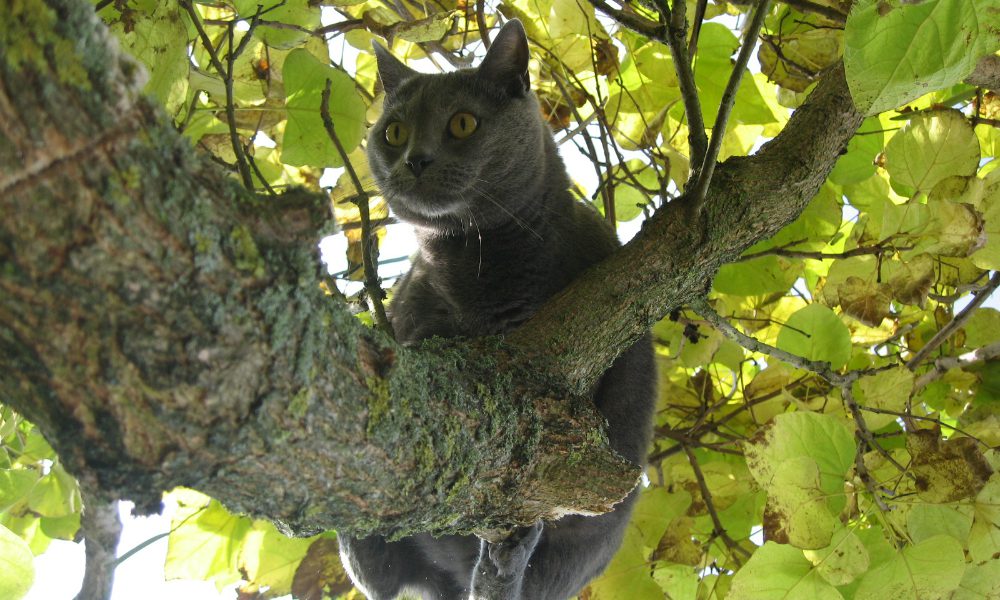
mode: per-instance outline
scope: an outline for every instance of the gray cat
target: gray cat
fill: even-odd
[[[543,303],[587,268],[615,250],[617,243],[612,231],[594,211],[572,199],[568,176],[529,84],[527,39],[520,21],[512,20],[501,29],[479,68],[438,75],[417,74],[375,44],[379,73],[385,92],[383,113],[370,132],[367,150],[371,171],[396,215],[415,225],[420,246],[411,270],[400,283],[391,307],[391,319],[400,342],[409,343],[435,335],[474,337],[507,332],[527,320]],[[505,541],[491,545],[473,536],[433,537],[425,533],[390,543],[378,536],[361,539],[340,536],[342,560],[356,585],[372,600],[392,599],[405,592],[427,599],[558,600],[572,596],[604,569],[620,544],[636,495],[635,491],[612,512],[596,517],[573,516],[518,529]],[[628,460],[642,465],[650,436],[655,380],[650,340],[643,339],[617,359],[592,392],[597,407],[607,420],[611,445]]]

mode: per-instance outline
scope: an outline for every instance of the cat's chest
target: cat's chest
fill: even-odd
[[[492,254],[480,256],[478,249],[470,246],[446,254],[424,255],[416,261],[408,282],[398,298],[401,317],[416,323],[425,322],[424,334],[442,335],[478,336],[502,333],[515,328],[526,320],[563,284],[565,279],[548,259],[534,260],[520,252],[502,253],[493,248]]]

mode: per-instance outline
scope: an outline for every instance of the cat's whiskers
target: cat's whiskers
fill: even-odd
[[[467,211],[470,217],[470,228],[474,223],[477,231],[478,245],[479,258],[477,270],[477,279],[481,277],[482,261],[482,235],[477,221],[471,208],[467,208]],[[465,240],[469,240],[467,236]]]
[[[517,224],[523,229],[537,237],[541,242],[545,239],[533,229],[522,219],[513,213],[499,202],[492,197],[488,192],[475,186],[474,184],[470,184],[469,188],[491,202],[498,208],[507,214]],[[480,178],[474,178],[488,185],[490,183]]]

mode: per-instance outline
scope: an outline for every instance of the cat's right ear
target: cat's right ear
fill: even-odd
[[[388,49],[373,40],[372,43],[377,62],[378,73],[384,90],[387,95],[392,94],[403,81],[418,74],[416,71],[412,70],[391,54]]]

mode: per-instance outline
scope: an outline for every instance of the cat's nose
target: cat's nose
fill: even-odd
[[[433,159],[428,156],[419,155],[417,156],[412,156],[407,159],[406,164],[411,170],[418,178],[424,170],[433,162]]]

